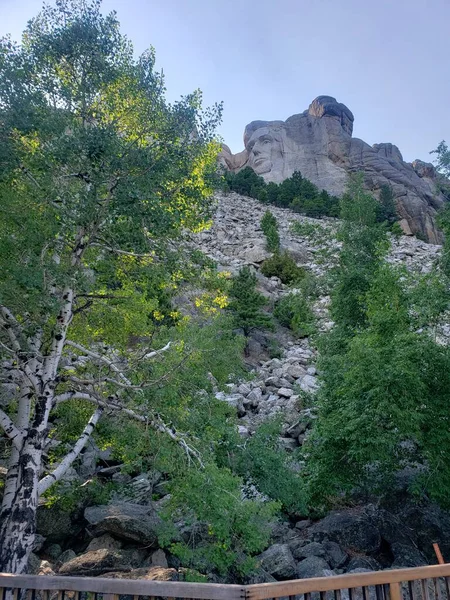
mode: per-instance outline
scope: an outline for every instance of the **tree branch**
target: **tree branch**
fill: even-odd
[[[115,365],[113,361],[102,355],[94,352],[77,343],[68,340],[64,343],[69,346],[77,349],[87,355],[91,357],[101,361],[108,365],[113,371],[117,373],[121,380],[129,386],[132,386],[132,384],[119,368]]]
[[[11,441],[18,450],[20,450],[23,439],[23,435],[15,425],[8,415],[0,408],[0,425],[4,431],[6,435]]]
[[[172,343],[170,340],[164,347],[158,350],[153,351],[144,355],[143,358],[144,359],[149,359],[154,357],[168,350],[170,347]]]
[[[104,409],[122,413],[133,419],[150,426],[157,431],[165,434],[182,448],[186,454],[190,463],[193,457],[197,460],[201,468],[205,468],[200,453],[186,442],[184,435],[178,432],[162,421],[159,417],[151,418],[139,414],[132,410],[125,407],[119,403],[112,401],[108,403],[91,393],[75,391],[70,391],[59,395],[55,397],[55,403],[58,404],[73,399],[79,399],[86,400]]]
[[[41,479],[38,485],[38,495],[40,496],[53,484],[61,479],[68,469],[78,457],[85,446],[103,412],[103,408],[99,407],[95,411],[89,420],[73,448],[65,457],[61,462],[52,472]]]

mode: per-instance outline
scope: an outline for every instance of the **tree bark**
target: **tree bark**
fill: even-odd
[[[12,450],[5,492],[0,513],[0,572],[6,572],[19,574],[27,572],[28,561],[35,540],[36,522],[36,514],[38,503],[38,485],[42,454],[42,436],[33,431],[25,441],[21,452]]]

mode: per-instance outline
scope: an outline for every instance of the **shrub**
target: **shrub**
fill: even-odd
[[[305,296],[299,293],[290,293],[279,300],[276,304],[274,311],[274,315],[283,326],[288,327],[294,331],[294,333],[300,337],[305,337],[315,332],[315,322],[314,315]]]
[[[279,440],[281,425],[280,420],[274,419],[261,425],[247,443],[243,449],[231,454],[234,469],[248,482],[255,484],[258,490],[273,500],[280,502],[283,508],[287,513],[299,515],[306,515],[306,499],[304,485],[301,475],[292,468],[295,458],[294,454],[292,460],[280,444]]]
[[[266,211],[261,221],[261,227],[266,237],[267,243],[267,249],[272,252],[278,251],[280,247],[280,239],[278,229],[278,223],[274,215],[270,211]]]
[[[277,252],[271,257],[264,261],[261,266],[261,272],[267,277],[271,277],[275,276],[280,278],[283,283],[288,284],[297,282],[304,278],[305,274],[305,270],[303,268],[296,265],[295,261],[288,251],[281,252]]]

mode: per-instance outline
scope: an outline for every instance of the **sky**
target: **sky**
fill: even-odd
[[[131,39],[138,55],[151,45],[156,49],[157,67],[164,70],[169,101],[198,88],[203,91],[205,104],[224,101],[224,117],[219,133],[234,153],[242,150],[244,126],[254,120],[283,120],[306,109],[314,98],[320,95],[329,95],[348,106],[355,116],[353,135],[369,143],[392,142],[399,147],[405,160],[434,160],[430,153],[443,138],[450,142],[450,75],[449,71],[450,41],[450,0],[103,0],[103,12],[116,10],[124,32]],[[0,0],[0,36],[9,33],[18,41],[28,20],[39,12],[43,0]]]

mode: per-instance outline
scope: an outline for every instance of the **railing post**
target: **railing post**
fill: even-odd
[[[402,596],[401,591],[401,583],[399,582],[389,583],[390,593],[390,600],[401,600]]]

